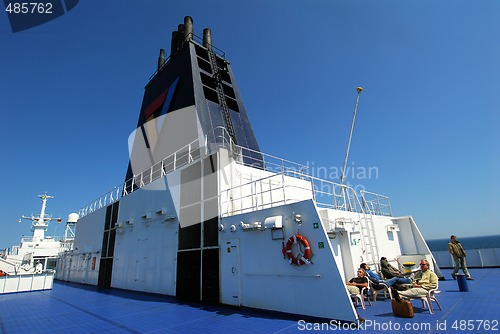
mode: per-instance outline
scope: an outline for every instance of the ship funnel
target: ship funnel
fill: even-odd
[[[184,19],[184,26],[183,43],[187,41],[192,40],[193,36],[193,20],[190,16],[186,16]]]
[[[212,47],[212,38],[211,31],[209,28],[205,28],[203,31],[203,46],[208,49],[211,49]]]
[[[160,70],[165,61],[165,51],[164,49],[160,49],[160,51],[158,61],[158,70]]]

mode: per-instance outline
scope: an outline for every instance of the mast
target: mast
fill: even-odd
[[[347,187],[344,186],[344,182],[346,177],[346,172],[348,159],[350,148],[354,127],[359,103],[360,95],[363,89],[362,87],[356,87],[357,95],[353,115],[348,142],[345,158],[344,160],[340,182],[341,189],[344,200],[345,209],[348,211],[353,211],[351,210],[357,206],[353,197],[349,197],[349,193]]]
[[[53,218],[45,214],[47,199],[53,198],[55,197],[45,194],[41,195],[37,195],[42,199],[42,205],[41,210],[39,215],[37,216],[32,215],[31,217],[26,216],[22,215],[21,219],[27,219],[32,221],[32,228],[33,234],[32,241],[35,242],[43,241],[45,236],[44,237],[44,233],[48,227],[48,223],[52,220],[56,220],[59,222],[62,220],[59,218]]]
[[[353,133],[357,112],[357,111],[359,103],[360,95],[363,89],[362,87],[357,87],[356,90],[357,90],[357,94],[355,106],[353,114],[352,122],[349,136],[347,148],[345,157],[343,165],[342,172],[340,180],[341,185],[343,185],[344,184],[347,165],[350,148]]]

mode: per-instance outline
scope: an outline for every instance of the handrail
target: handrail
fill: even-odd
[[[45,238],[40,242],[51,242],[49,243],[63,241],[64,238],[60,236],[45,236]],[[24,235],[21,239],[21,243],[26,242],[34,242],[34,238],[32,237],[24,237]]]
[[[362,204],[366,211],[370,214],[383,215],[388,216],[392,216],[392,209],[390,203],[389,197],[372,192],[361,190],[360,192],[362,200]],[[374,197],[374,199],[371,199],[367,196]]]
[[[300,200],[296,198],[287,198],[285,188],[294,188],[303,190],[303,200],[309,196],[305,195],[309,192],[311,196],[319,207],[328,208],[359,213],[364,213],[363,207],[353,188],[347,185],[321,179],[308,175],[289,170],[285,170],[284,172],[272,174],[225,190],[221,192],[220,212],[222,216],[228,216],[270,207],[292,203]],[[306,188],[297,184],[286,184],[285,180],[285,176],[303,180],[307,184],[311,186]],[[268,196],[269,201],[265,201],[261,198]],[[272,200],[273,193],[279,198]],[[248,200],[244,206],[245,200]]]
[[[225,148],[232,152],[237,163],[253,167],[257,164],[264,170],[274,174],[230,189],[234,189],[256,183],[268,178],[280,177],[284,180],[285,176],[303,180],[311,184],[312,197],[319,207],[363,213],[379,214],[392,216],[389,197],[361,190],[362,201],[361,203],[355,191],[352,187],[312,176],[307,173],[308,166],[300,164],[245,147],[235,145],[228,133],[226,127],[218,126],[205,135],[204,148],[200,144],[200,140],[196,139],[145,170],[129,179],[102,195],[79,210],[79,216],[81,217],[107,206],[138,189],[182,167],[199,160],[203,157],[211,154],[221,148]],[[367,200],[364,194],[374,195],[376,200]],[[283,198],[286,197],[284,190],[285,185],[282,180]],[[383,208],[389,209],[388,213],[383,211]],[[370,209],[373,204],[375,209]]]
[[[140,173],[135,175],[131,178],[102,195],[79,210],[78,214],[80,218],[86,215],[109,205],[115,202],[119,199],[146,185],[187,164],[199,159],[201,155],[201,148],[199,145],[199,140],[197,139],[184,146],[165,158]],[[198,151],[200,154],[195,160],[193,157],[193,151]]]

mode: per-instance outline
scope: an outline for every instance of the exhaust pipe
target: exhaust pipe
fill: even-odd
[[[185,42],[193,40],[194,33],[193,26],[193,19],[189,16],[184,16],[184,24],[179,24],[177,30],[172,32],[171,45],[171,50],[170,55],[175,56],[178,52],[184,46]]]
[[[209,28],[205,28],[203,31],[203,46],[208,49],[212,49],[212,38],[211,31]]]
[[[184,28],[183,39],[183,43],[185,42],[193,39],[193,20],[190,16],[186,16],[184,19]]]
[[[158,60],[158,71],[160,71],[165,61],[165,51],[164,49],[160,49],[160,52]]]
[[[180,50],[182,47],[184,41],[183,38],[184,30],[184,26],[183,24],[179,24],[178,26],[177,37],[177,41],[176,50]]]
[[[177,53],[178,37],[178,33],[177,31],[173,31],[172,33],[171,44],[171,50],[170,55],[172,56],[176,54]]]

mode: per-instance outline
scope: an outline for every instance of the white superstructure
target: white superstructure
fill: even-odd
[[[71,250],[72,248],[72,239],[68,237],[61,238],[57,237],[46,236],[45,233],[51,221],[61,222],[60,218],[52,217],[46,213],[46,208],[47,200],[54,197],[46,194],[39,195],[42,201],[41,209],[39,215],[22,216],[19,222],[23,219],[31,220],[31,231],[33,232],[31,237],[22,237],[19,245],[12,247],[11,252],[0,259],[0,269],[10,274],[26,274],[39,273],[47,269],[55,269],[57,258],[61,252]],[[75,226],[78,218],[78,214],[70,214],[66,225],[66,229],[72,226]]]
[[[379,258],[384,255],[396,266],[406,261],[418,261],[423,257],[434,263],[432,256],[412,217],[392,217],[388,198],[371,193],[355,194],[352,188],[329,181],[315,178],[303,172],[305,167],[262,153],[264,169],[243,163],[242,148],[232,144],[227,136],[221,145],[210,148],[193,146],[181,154],[176,152],[137,176],[139,187],[128,190],[126,183],[81,210],[74,251],[66,253],[57,270],[57,278],[87,284],[99,285],[99,274],[106,280],[106,272],[99,269],[104,264],[112,262],[112,273],[107,279],[112,287],[171,295],[177,295],[179,282],[177,258],[193,251],[204,252],[214,250],[219,253],[216,269],[220,278],[219,291],[221,303],[273,310],[319,317],[355,321],[357,316],[345,287],[345,282],[354,276],[360,262],[366,262],[377,268]],[[192,228],[200,221],[214,219],[218,228],[217,244],[197,246],[181,245],[185,242],[179,235],[180,230]],[[299,266],[292,264],[286,255],[286,248],[289,238],[297,234],[307,238],[312,254],[308,262]],[[103,257],[103,238],[95,237],[106,230],[106,213],[113,219],[113,207],[117,210],[116,217],[109,222],[108,236],[114,234],[114,253]],[[299,244],[292,245],[292,253],[299,253]],[[203,231],[197,230],[197,238],[203,238]],[[175,162],[166,170],[166,161]],[[199,291],[200,286],[190,287]]]
[[[344,283],[355,275],[360,263],[365,262],[377,269],[380,257],[386,257],[395,267],[407,261],[429,260],[434,271],[440,272],[412,216],[393,217],[388,197],[368,192],[358,194],[341,180],[341,184],[308,175],[306,166],[261,153],[246,112],[229,62],[214,51],[210,30],[205,28],[202,45],[194,41],[192,18],[187,18],[172,35],[172,55],[164,61],[165,50],[161,49],[158,70],[147,85],[137,127],[128,140],[130,161],[125,182],[81,209],[73,250],[63,253],[57,267],[57,279],[112,288],[117,288],[176,296],[181,299],[249,307],[354,322],[359,319]],[[276,124],[279,133],[287,133]]]

